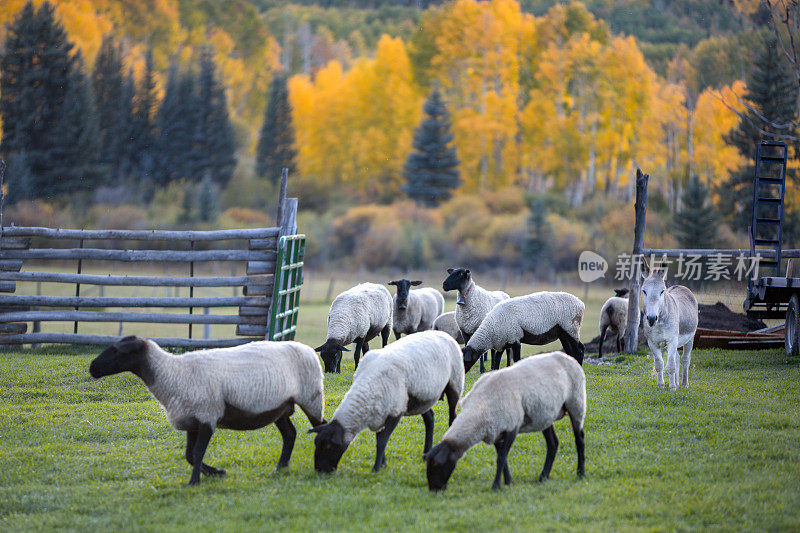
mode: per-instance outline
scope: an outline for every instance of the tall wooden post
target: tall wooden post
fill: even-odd
[[[4,160],[0,158],[0,234],[2,234],[2,217],[4,198],[4,177],[6,168],[6,164]]]
[[[280,226],[283,220],[283,216],[284,202],[286,198],[287,187],[288,177],[288,168],[283,167],[281,173],[280,187],[279,194],[276,221],[276,225]]]
[[[647,199],[647,191],[649,176],[637,168],[636,185],[634,242],[632,254],[632,277],[630,285],[626,330],[624,337],[624,350],[629,353],[636,351],[638,344],[638,329],[640,316],[639,309],[639,295],[641,287],[641,258],[645,228]]]

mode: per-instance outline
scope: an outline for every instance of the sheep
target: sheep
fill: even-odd
[[[382,346],[386,346],[392,329],[393,315],[392,311],[393,305],[392,297],[388,289],[382,285],[371,283],[362,283],[343,292],[336,297],[331,305],[328,317],[328,329],[326,342],[315,349],[323,359],[325,372],[341,372],[342,351],[350,351],[344,346],[356,342],[354,357],[355,367],[358,368],[361,353],[366,354],[369,350],[368,342],[381,333]]]
[[[446,332],[452,336],[459,344],[464,344],[464,337],[455,319],[455,312],[448,312],[438,316],[434,321],[432,329]]]
[[[616,342],[617,352],[622,352],[622,342],[626,329],[626,325],[628,305],[628,289],[622,289],[614,289],[616,296],[608,299],[603,305],[601,309],[599,322],[600,336],[598,347],[598,357],[602,358],[603,345],[608,327],[616,334]]]
[[[512,480],[507,460],[509,451],[518,433],[543,431],[547,449],[546,458],[539,479],[540,483],[549,478],[558,445],[553,423],[569,414],[577,449],[577,476],[584,477],[584,434],[583,427],[586,408],[586,389],[584,372],[574,359],[561,352],[552,352],[529,357],[513,366],[481,376],[463,400],[461,411],[440,442],[425,456],[429,490],[436,491],[445,489],[458,460],[472,447],[481,441],[495,445],[497,456],[497,467],[492,489],[499,490],[501,471],[506,485],[510,485]]]
[[[564,351],[582,365],[585,346],[578,340],[585,307],[582,301],[569,293],[559,292],[538,292],[524,296],[512,298],[499,303],[489,312],[463,349],[465,368],[467,372],[483,354],[490,349],[495,353],[501,353],[505,349],[511,348],[515,362],[520,360],[521,353],[521,343],[536,345],[546,344],[557,339],[561,341]]]
[[[698,324],[698,303],[691,290],[684,286],[676,285],[667,288],[665,284],[667,268],[658,268],[650,269],[645,260],[642,275],[645,279],[641,288],[644,298],[644,311],[646,318],[643,330],[647,339],[647,343],[653,354],[658,388],[664,388],[663,370],[664,366],[662,351],[667,352],[667,364],[666,369],[669,376],[669,391],[675,391],[678,387],[678,348],[682,347],[681,364],[681,387],[688,388],[688,375],[694,338]]]
[[[431,407],[446,395],[449,408],[449,424],[456,418],[455,409],[463,390],[464,372],[459,346],[446,332],[426,331],[409,335],[383,348],[369,353],[355,373],[352,384],[329,423],[314,427],[310,431],[315,433],[315,470],[327,473],[335,471],[343,454],[357,434],[367,427],[376,433],[376,455],[373,471],[377,472],[386,463],[385,449],[390,436],[402,416],[422,415],[425,428],[424,452],[429,451],[433,442],[434,414]]]
[[[508,299],[509,295],[502,291],[487,291],[474,282],[469,269],[459,268],[447,268],[448,277],[443,282],[444,291],[458,290],[458,296],[455,314],[456,321],[463,334],[464,342],[468,342],[470,338],[478,328],[484,318],[497,303]],[[481,358],[480,372],[485,373],[484,358]],[[493,365],[496,358],[499,367],[499,357],[492,352]],[[506,355],[510,359],[511,353]]]
[[[396,339],[400,338],[402,334],[408,334],[431,329],[434,321],[442,312],[444,307],[444,299],[440,292],[432,288],[425,288],[414,290],[409,290],[410,286],[419,286],[423,281],[410,281],[405,278],[388,282],[388,285],[394,285],[398,288],[393,300],[393,329]]]
[[[280,342],[260,341],[229,348],[200,350],[176,356],[162,349],[154,341],[129,335],[108,347],[90,363],[89,372],[94,379],[129,371],[142,379],[150,392],[162,406],[172,427],[187,434],[185,458],[193,467],[189,485],[200,483],[200,474],[224,476],[226,472],[203,463],[207,447],[214,431],[218,428],[237,430],[250,430],[262,428],[274,422],[281,434],[283,442],[277,469],[288,466],[296,436],[296,430],[290,419],[296,403],[314,426],[324,422],[324,394],[322,369],[313,349],[297,342]]]

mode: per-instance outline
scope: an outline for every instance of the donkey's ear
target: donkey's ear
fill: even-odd
[[[666,266],[661,266],[654,270],[657,274],[661,275],[662,278],[665,282],[668,274],[668,267]]]
[[[645,279],[650,276],[651,271],[650,267],[645,257],[643,255],[642,257],[641,276]]]

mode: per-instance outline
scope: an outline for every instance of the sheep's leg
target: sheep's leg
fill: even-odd
[[[501,352],[500,352],[496,350],[491,350],[491,357],[490,368],[491,370],[495,370],[499,369],[501,356]]]
[[[341,367],[342,353],[340,350],[337,354],[337,358],[335,372],[337,373],[341,373]]]
[[[559,442],[552,425],[543,431],[547,449],[545,461],[542,471],[539,477],[540,482],[547,480],[549,477],[557,450]]]
[[[584,350],[583,344],[561,328],[559,328],[559,340],[561,341],[564,352],[573,357],[578,363],[582,365]]]
[[[509,485],[512,481],[507,461],[508,454],[518,432],[514,431],[512,432],[503,432],[495,443],[497,455],[496,472],[492,487],[493,490],[499,490],[501,473],[504,475],[505,483]]]
[[[486,358],[486,354],[485,353],[480,356],[479,362],[480,360],[480,373],[482,374],[486,372],[485,365]]]
[[[194,465],[193,451],[197,440],[197,430],[187,431],[187,441],[185,453],[185,457],[188,463],[192,466]],[[226,475],[226,471],[222,469],[218,469],[202,462],[201,467],[201,473],[205,475],[211,475],[222,476]]]
[[[276,420],[275,424],[280,432],[283,440],[282,449],[277,466],[277,470],[288,466],[295,442],[297,432],[290,418],[293,411],[293,409],[288,412]]]
[[[195,485],[199,484],[202,470],[203,459],[205,454],[213,432],[213,429],[207,424],[200,424],[200,425],[196,434],[196,438],[193,450],[193,469],[189,483],[189,485]]]
[[[423,452],[423,456],[428,453],[432,446],[434,427],[434,413],[432,409],[427,411],[421,415],[424,423],[425,433],[425,439]]]
[[[394,417],[389,416],[386,420],[383,429],[376,434],[376,459],[373,468],[373,472],[378,472],[382,466],[386,464],[385,451],[390,435],[396,427],[400,419],[400,416]]]
[[[688,380],[689,368],[691,360],[691,354],[693,347],[693,339],[692,339],[684,345],[681,358],[681,387],[688,388],[689,382]]]
[[[355,368],[357,369],[361,355],[362,348],[364,343],[364,338],[356,339],[356,344],[354,354],[354,360]]]
[[[521,343],[517,342],[512,345],[511,348],[513,355],[513,361],[515,362],[519,362],[521,358]]]
[[[623,349],[623,335],[619,332],[617,332],[616,345],[617,349],[617,353],[622,353]]]
[[[512,360],[513,354],[512,356],[513,345],[510,345],[506,347],[506,357],[507,367],[511,366],[512,364]]]
[[[381,332],[382,343],[382,347],[385,347],[388,343],[389,338],[391,333],[391,329],[392,329],[390,325],[386,325]]]
[[[402,334],[400,332],[396,331],[395,332],[395,339],[398,340],[400,339]]]
[[[598,348],[598,357],[602,359],[603,345],[607,331],[607,326],[603,326],[601,329],[600,334]]]
[[[577,473],[578,477],[584,477],[584,432],[582,426],[579,421],[571,416],[571,422],[575,439],[577,455]]]
[[[449,425],[452,425],[456,417],[456,407],[458,403],[459,397],[458,393],[455,390],[449,383],[445,388],[444,393],[446,395],[448,403]]]

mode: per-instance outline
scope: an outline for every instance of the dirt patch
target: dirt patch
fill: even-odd
[[[732,331],[752,331],[765,328],[766,324],[759,320],[748,318],[744,313],[735,313],[721,302],[711,305],[699,304],[699,321],[698,328],[721,329]],[[604,354],[616,353],[616,335],[608,331],[604,341],[603,350]],[[598,354],[599,335],[584,345],[586,354]],[[640,320],[638,340],[640,346],[645,345],[642,324]]]

